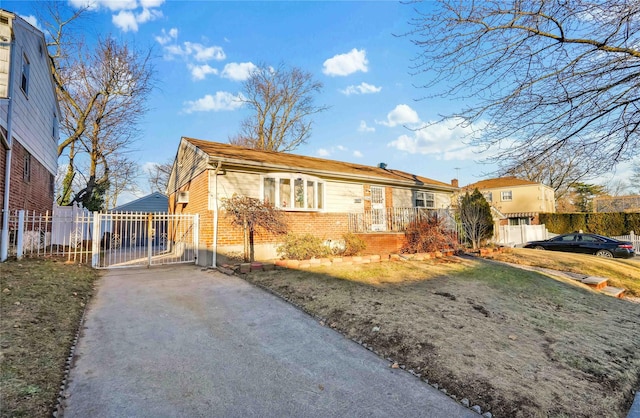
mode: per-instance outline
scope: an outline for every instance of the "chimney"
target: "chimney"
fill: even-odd
[[[459,183],[458,179],[452,179],[451,181],[451,185],[454,187],[458,188],[459,187]]]

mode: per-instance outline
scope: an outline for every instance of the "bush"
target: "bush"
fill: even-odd
[[[291,233],[286,235],[284,242],[277,248],[278,254],[284,258],[302,260],[324,257],[330,255],[331,251],[329,247],[324,244],[323,240],[311,234],[293,234]]]
[[[540,223],[545,225],[548,231],[553,233],[560,234],[569,233],[582,230],[583,232],[600,234],[607,236],[616,236],[628,234],[632,230],[636,232],[640,229],[640,213],[620,213],[548,213],[540,214]]]
[[[352,256],[358,254],[366,249],[366,242],[356,235],[352,233],[347,233],[343,235],[344,245],[344,250],[339,254],[346,256]]]
[[[401,251],[404,253],[415,253],[440,251],[444,249],[458,249],[458,242],[454,233],[450,231],[446,228],[442,219],[435,216],[427,216],[429,217],[419,219],[410,223],[407,227],[405,234],[406,241]]]

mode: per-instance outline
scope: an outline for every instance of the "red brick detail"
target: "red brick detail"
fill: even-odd
[[[363,240],[364,240],[367,246],[364,252],[366,254],[373,254],[396,253],[400,252],[401,249],[405,243],[405,237],[404,233],[369,233],[365,234],[355,234]]]
[[[9,210],[22,210],[33,211],[39,214],[52,210],[54,198],[53,183],[54,176],[32,155],[30,161],[31,165],[30,178],[25,181],[24,174],[24,165],[25,157],[28,153],[24,147],[14,138],[12,149],[11,166],[11,173],[9,193]],[[5,184],[6,150],[0,148],[0,210],[4,209],[3,206],[3,200]]]

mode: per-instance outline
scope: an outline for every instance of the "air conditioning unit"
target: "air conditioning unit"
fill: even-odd
[[[180,191],[178,192],[177,203],[185,204],[189,203],[189,191]]]

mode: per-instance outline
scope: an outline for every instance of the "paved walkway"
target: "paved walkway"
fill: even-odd
[[[365,417],[479,417],[474,413],[402,370],[389,368],[387,362],[332,330],[321,326],[313,319],[280,299],[236,278],[188,266],[180,267],[109,271],[102,279],[88,312],[84,329],[77,348],[75,364],[71,371],[63,417]]]

